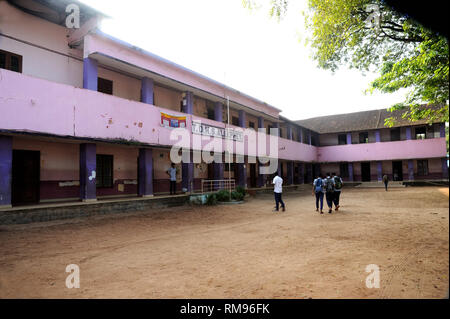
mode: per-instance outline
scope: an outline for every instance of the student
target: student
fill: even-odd
[[[388,176],[385,174],[382,179],[384,183],[385,187],[385,191],[389,190],[388,189],[388,185],[389,179],[388,181]]]
[[[172,163],[170,168],[167,171],[167,173],[170,177],[170,195],[176,195],[176,176],[177,170],[174,163]]]
[[[339,202],[341,193],[342,185],[343,187],[343,182],[341,178],[334,173],[332,173],[332,175],[334,183],[334,197],[333,201],[335,206],[335,211],[338,211],[339,207],[340,207]]]
[[[313,196],[315,196],[316,200],[316,210],[318,213],[319,209],[319,200],[320,202],[320,214],[323,214],[323,207],[324,187],[324,182],[322,178],[321,178],[319,174],[316,179],[315,179],[313,183],[313,187],[312,192]]]
[[[332,210],[334,195],[334,182],[332,178],[330,177],[330,173],[327,173],[327,177],[326,177],[324,185],[325,185],[325,195],[327,204],[329,209],[328,213],[332,214]]]
[[[282,189],[283,179],[276,174],[275,173],[275,177],[273,179],[272,184],[274,184],[274,193],[276,206],[274,211],[279,211],[279,204],[281,203],[282,210],[284,213],[285,209],[285,205],[283,201],[282,200]]]

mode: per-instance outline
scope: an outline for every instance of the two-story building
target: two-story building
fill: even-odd
[[[354,181],[379,180],[382,174],[389,174],[395,179],[448,179],[444,122],[432,124],[402,122],[394,128],[388,129],[383,124],[387,113],[381,110],[295,121],[280,116],[280,109],[172,62],[101,32],[97,27],[103,17],[101,13],[75,1],[27,1],[9,0],[0,3],[0,207],[33,203],[80,200],[89,201],[113,197],[150,196],[169,192],[169,178],[167,171],[171,164],[171,149],[179,142],[173,139],[174,128],[185,127],[191,139],[187,146],[192,152],[190,160],[178,164],[178,191],[192,192],[201,189],[201,180],[220,180],[231,178],[244,187],[263,187],[269,183],[268,175],[259,174],[259,167],[265,165],[257,158],[264,144],[266,157],[279,159],[279,170],[287,184],[310,183],[315,175],[330,170],[341,174],[345,179]],[[209,162],[192,160],[213,140],[221,145],[220,161]],[[72,29],[66,27],[66,6],[75,2],[80,8],[80,28]],[[222,135],[243,129],[263,129],[266,133],[240,137]],[[279,128],[275,144],[270,128]],[[199,131],[202,136],[200,144],[194,142]],[[266,153],[271,146],[276,145],[276,153]],[[226,164],[231,155],[233,164]]]

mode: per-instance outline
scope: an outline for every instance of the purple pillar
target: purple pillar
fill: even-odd
[[[375,142],[381,142],[380,131],[381,130],[376,130],[375,133]]]
[[[414,180],[414,169],[413,160],[408,160],[408,179],[410,180]]]
[[[0,207],[11,207],[11,198],[12,168],[12,136],[0,136]]]
[[[188,91],[183,94],[183,112],[189,114],[193,114],[193,93]]]
[[[294,184],[294,162],[290,161],[288,161],[287,164],[287,184],[290,185]]]
[[[303,184],[304,182],[304,167],[303,163],[298,163],[298,171],[297,180],[297,184]]]
[[[290,124],[287,124],[287,139],[291,140],[293,139],[292,128]]]
[[[98,89],[98,65],[97,61],[93,59],[88,57],[89,58],[84,58],[83,65],[83,88],[95,91],[99,90]]]
[[[443,179],[448,179],[449,177],[449,173],[448,169],[447,158],[443,158],[441,159],[442,163],[442,175]]]
[[[80,144],[80,196],[83,201],[96,200],[96,144],[90,143],[86,143],[84,144]]]
[[[237,177],[237,185],[244,187],[246,187],[247,177],[246,167],[245,163],[236,163],[238,176]],[[244,128],[245,128],[246,124],[246,115],[244,111],[243,110],[239,110],[238,114],[239,118],[239,127]]]
[[[411,140],[411,127],[406,127],[406,140]]]
[[[139,177],[138,192],[139,196],[143,196],[144,197],[149,196],[153,196],[153,164],[152,149],[144,148],[139,148],[139,155],[138,159],[139,165],[138,169]]]
[[[440,135],[441,139],[443,136],[445,139],[445,123],[440,123]]]
[[[192,160],[192,154],[190,154],[190,161],[188,162],[182,162],[182,188],[186,189],[187,192],[192,192],[194,187],[194,164],[191,160]],[[188,91],[183,94],[183,112],[189,114],[193,114],[193,93]]]
[[[154,84],[153,79],[147,77],[143,77],[141,81],[141,102],[154,105],[154,98],[153,100],[154,94]]]
[[[214,120],[219,122],[223,122],[223,104],[220,102],[216,102],[214,106]]]
[[[383,162],[379,161],[377,163],[377,178],[380,183],[382,180],[382,163]]]
[[[347,144],[351,145],[352,143],[352,137],[351,133],[347,133]]]
[[[349,180],[350,181],[354,181],[353,167],[353,163],[348,163]]]

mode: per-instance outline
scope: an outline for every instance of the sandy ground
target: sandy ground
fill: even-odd
[[[313,198],[310,193],[287,193],[284,197],[288,210],[284,213],[272,213],[273,200],[271,195],[261,195],[249,199],[245,204],[229,206],[171,208],[149,213],[121,214],[64,221],[24,225],[0,226],[0,298],[273,298],[444,298],[448,296],[449,254],[449,219],[448,188],[429,187],[413,188],[392,188],[387,192],[380,188],[366,189],[345,189],[341,197],[342,209],[336,213],[320,215],[315,212]],[[68,289],[65,285],[67,264],[77,264],[80,268],[80,289]],[[369,263],[379,265],[381,282],[378,288],[366,288],[366,267]]]

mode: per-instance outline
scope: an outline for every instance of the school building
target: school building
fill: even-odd
[[[392,115],[384,110],[378,110],[292,121],[280,115],[281,110],[209,78],[101,32],[97,27],[104,14],[75,1],[27,0],[0,1],[0,207],[4,209],[19,205],[126,197],[149,196],[169,193],[170,149],[177,142],[170,138],[174,127],[185,127],[191,137],[208,132],[218,133],[224,143],[228,139],[221,133],[240,128],[265,129],[264,139],[270,144],[270,128],[279,128],[277,144],[280,173],[288,185],[311,183],[316,174],[336,171],[346,181],[379,181],[385,173],[393,180],[447,180],[448,174],[444,123],[407,122],[401,119],[394,128],[384,127],[384,119]],[[201,189],[202,180],[222,180],[230,177],[239,185],[249,188],[270,187],[267,175],[258,174],[260,163],[256,161],[255,140],[231,137],[236,145],[230,153],[243,155],[244,163],[202,163],[184,162],[178,165],[178,191],[194,192]],[[70,29],[66,27],[67,7],[72,2],[80,7],[80,27]],[[189,145],[193,152],[199,151],[214,134],[206,134],[201,146]],[[222,158],[226,159],[229,154],[223,152]]]

